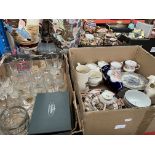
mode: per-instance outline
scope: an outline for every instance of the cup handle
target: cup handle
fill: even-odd
[[[106,104],[104,104],[104,108],[103,111],[107,110],[106,109]]]
[[[76,64],[79,66],[82,64],[78,63]]]
[[[123,61],[121,63],[123,68],[124,64],[125,66],[125,61]]]
[[[140,67],[139,63],[138,65],[137,63],[137,67],[134,69],[138,70]]]
[[[121,62],[122,66],[121,68],[122,70],[125,64],[125,61],[123,61]]]

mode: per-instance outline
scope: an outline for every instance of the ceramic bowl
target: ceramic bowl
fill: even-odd
[[[149,97],[144,93],[140,91],[134,90],[128,90],[125,94],[124,98],[129,105],[132,105],[138,107],[147,107],[151,105],[151,101]]]
[[[87,73],[91,70],[90,69],[88,66],[84,65],[82,65],[78,63],[78,66],[76,67],[76,71],[80,73]]]
[[[89,78],[89,81],[88,79],[89,86],[90,86],[94,87],[99,85],[102,80],[102,78],[98,77],[96,78]]]
[[[99,70],[101,69],[97,66],[98,65],[94,63],[90,63],[85,65],[91,69],[89,70]]]
[[[90,78],[89,76],[88,82],[90,86],[95,86],[99,85],[99,84],[102,80],[102,73],[99,71],[91,71],[90,74]]]

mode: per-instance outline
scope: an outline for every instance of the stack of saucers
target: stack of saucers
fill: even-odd
[[[135,107],[147,107],[151,105],[151,99],[144,93],[140,91],[134,90],[129,90],[125,93],[124,98],[124,99],[126,107],[130,108]]]

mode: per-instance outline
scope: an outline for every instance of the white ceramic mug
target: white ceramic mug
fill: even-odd
[[[86,85],[88,82],[89,77],[90,69],[89,67],[85,65],[81,65],[79,62],[78,65],[76,68],[76,72],[77,80],[79,87],[80,91],[82,92],[86,90]]]
[[[125,64],[123,68],[125,71],[129,72],[133,72],[138,69],[141,67],[139,66],[141,65],[137,64],[138,63],[132,60],[127,60],[123,63]]]
[[[117,61],[113,61],[109,64],[111,64],[111,70],[121,70],[121,69],[123,65],[123,63]]]

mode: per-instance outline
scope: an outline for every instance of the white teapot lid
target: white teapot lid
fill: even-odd
[[[112,100],[115,94],[112,92],[108,90],[106,90],[101,94],[104,99],[108,100]]]

